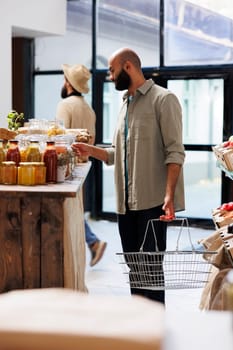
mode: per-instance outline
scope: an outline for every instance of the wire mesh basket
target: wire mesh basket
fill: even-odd
[[[209,275],[211,271],[212,262],[217,252],[215,251],[196,250],[193,245],[190,232],[187,218],[176,218],[175,221],[180,221],[179,230],[176,246],[176,250],[172,251],[158,251],[155,229],[155,222],[160,219],[153,219],[148,221],[143,241],[141,246],[139,252],[116,253],[120,257],[120,262],[124,267],[124,274],[126,274],[128,282],[132,288],[148,289],[153,290],[178,289],[188,289],[204,287],[209,278]],[[144,244],[151,224],[152,231],[155,241],[155,252],[148,252],[144,251]],[[179,243],[183,229],[186,228],[188,233],[188,238],[191,246],[189,250],[179,250]]]

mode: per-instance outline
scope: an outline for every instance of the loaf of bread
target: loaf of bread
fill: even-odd
[[[15,131],[4,128],[0,128],[0,139],[7,140],[13,139],[17,136],[17,132]]]

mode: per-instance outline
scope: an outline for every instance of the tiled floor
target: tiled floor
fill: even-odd
[[[88,219],[90,225],[92,229],[101,240],[105,240],[107,243],[107,247],[105,253],[100,262],[93,267],[89,267],[90,255],[89,251],[87,247],[86,256],[87,261],[86,268],[86,283],[90,294],[119,295],[129,295],[129,288],[125,279],[122,268],[119,264],[119,260],[115,252],[122,252],[121,244],[119,238],[117,224],[115,223],[101,220],[99,221]],[[197,287],[196,289],[174,290],[170,290],[166,291],[166,309],[169,310],[175,309],[186,310],[199,311],[199,305],[202,289]],[[196,249],[198,240],[210,235],[214,231],[194,228],[190,228],[191,239]],[[169,228],[168,235],[168,249],[175,251],[178,234],[178,227]],[[181,235],[179,249],[184,249],[190,245],[187,232]]]

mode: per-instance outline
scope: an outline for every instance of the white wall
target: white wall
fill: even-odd
[[[0,66],[0,127],[7,127],[6,116],[12,107],[12,53],[11,46],[12,36],[35,37],[39,36],[58,35],[64,35],[66,28],[66,0],[1,0],[0,1]]]

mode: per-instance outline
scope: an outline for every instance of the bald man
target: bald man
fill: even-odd
[[[109,70],[110,78],[118,91],[126,90],[123,99],[123,103],[119,115],[112,146],[104,149],[96,146],[79,143],[72,147],[78,154],[91,156],[104,162],[108,165],[115,165],[115,182],[117,202],[118,226],[124,253],[131,252],[138,252],[142,244],[148,220],[160,218],[155,224],[156,242],[152,230],[149,230],[144,246],[144,251],[156,251],[156,245],[159,251],[166,251],[166,241],[167,221],[174,219],[176,211],[184,210],[184,189],[182,169],[185,157],[184,147],[182,143],[182,113],[180,104],[176,96],[170,91],[155,84],[152,79],[146,80],[142,72],[141,61],[137,53],[128,48],[122,48],[112,54],[109,60]],[[165,288],[161,284],[161,290],[152,290],[145,288],[139,288],[133,276],[133,271],[130,271],[130,288],[132,294],[138,294],[155,301],[165,303]],[[156,279],[153,283],[157,283]]]

